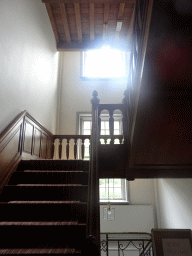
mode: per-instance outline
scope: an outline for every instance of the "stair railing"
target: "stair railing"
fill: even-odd
[[[80,159],[84,160],[85,146],[85,140],[89,140],[90,142],[90,135],[54,135],[54,159],[61,159],[65,160],[72,159]]]
[[[88,200],[87,223],[87,246],[89,243],[89,248],[93,248],[91,252],[87,252],[96,255],[94,256],[99,256],[100,254],[100,216],[99,193],[99,186],[98,163],[98,144],[99,140],[98,125],[98,109],[99,99],[97,98],[98,94],[96,90],[93,93],[93,99],[91,100],[92,104],[92,131],[91,135],[90,158],[89,176],[88,189]]]
[[[125,254],[129,255],[129,253],[133,253],[140,256],[151,256],[153,255],[151,234],[149,233],[133,232],[126,233],[126,232],[121,233],[119,232],[113,233],[101,233],[101,250],[106,256],[110,255],[109,253],[112,249],[113,251],[113,255],[115,250],[116,251],[116,255],[125,255]]]

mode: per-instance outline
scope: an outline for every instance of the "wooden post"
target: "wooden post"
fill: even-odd
[[[89,179],[88,200],[88,204],[87,225],[87,238],[93,237],[91,238],[94,238],[90,240],[93,242],[92,246],[96,252],[97,253],[93,255],[100,255],[100,215],[99,194],[99,185],[98,164],[98,144],[99,140],[98,127],[98,109],[99,99],[97,98],[98,94],[96,90],[94,90],[93,95],[93,99],[91,100],[92,104],[92,126],[91,143],[90,158]]]

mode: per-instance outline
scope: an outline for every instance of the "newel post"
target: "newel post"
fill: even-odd
[[[98,144],[99,140],[98,127],[98,105],[100,100],[97,98],[98,94],[96,90],[94,90],[93,93],[93,99],[91,100],[92,104],[92,132],[91,137],[90,158],[89,179],[88,200],[88,204],[87,225],[87,239],[92,243],[92,247],[93,247],[96,253],[95,255],[100,255],[100,215],[99,194],[99,185],[98,164]]]

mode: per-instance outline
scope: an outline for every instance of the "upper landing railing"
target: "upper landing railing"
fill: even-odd
[[[80,159],[84,160],[85,150],[85,140],[88,140],[90,145],[90,135],[54,135],[54,154],[53,158],[56,159],[61,159],[65,160],[74,159]]]
[[[126,106],[126,102],[124,99],[124,104],[97,104],[97,115],[96,120],[98,127],[98,141],[99,145],[105,145],[109,144],[110,145],[119,144],[124,145],[128,139],[127,132],[127,126],[128,128],[127,121]],[[90,154],[90,147],[91,135],[54,135],[54,154],[53,159],[61,159],[65,160],[74,159],[80,159],[84,160],[85,156],[85,142],[88,141],[89,147],[89,156]],[[107,135],[102,134],[101,121],[108,121],[109,127],[109,134]],[[117,134],[115,134],[114,124],[117,117],[121,126]],[[95,90],[93,94],[95,99],[97,99],[97,93]]]

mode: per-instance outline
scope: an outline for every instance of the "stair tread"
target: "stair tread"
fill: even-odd
[[[47,173],[45,172],[52,173],[50,172],[57,173],[87,173],[87,172],[80,170],[68,170],[70,171],[66,170],[24,170],[26,171],[21,172],[23,171],[19,171],[16,173],[30,172],[34,173],[35,172],[44,172]]]
[[[87,204],[86,202],[76,201],[9,201],[6,203],[11,204]]]
[[[13,249],[0,249],[0,254],[12,254],[10,255],[19,254],[79,254],[82,252],[73,248],[23,248],[19,249],[13,248],[15,249],[11,248]]]
[[[18,186],[23,187],[23,186],[26,187],[59,187],[72,186],[70,187],[77,186],[82,186],[86,187],[88,185],[76,184],[18,184],[14,185],[7,185],[7,187],[16,187],[14,186],[20,187]]]
[[[1,221],[0,224],[0,226],[73,226],[71,225],[78,226],[82,226],[87,224],[83,223],[79,223],[76,221]]]

